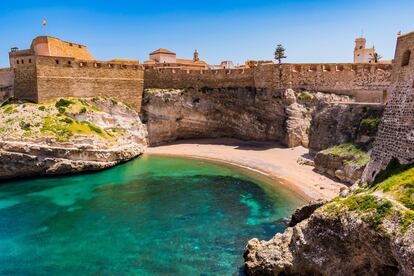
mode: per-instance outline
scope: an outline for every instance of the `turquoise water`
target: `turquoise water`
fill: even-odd
[[[295,208],[303,202],[288,191],[268,185],[259,178],[255,178],[243,171],[211,162],[186,159],[149,156],[144,156],[133,161],[102,172],[72,176],[65,176],[5,182],[0,185],[0,274],[11,275],[221,275],[237,275],[242,272],[244,246],[250,238],[268,239],[285,228],[274,221],[290,215]]]

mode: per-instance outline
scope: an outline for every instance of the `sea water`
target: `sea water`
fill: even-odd
[[[132,161],[101,172],[70,176],[48,177],[2,182],[0,186],[0,275],[201,275],[237,275],[242,274],[244,248],[250,238],[269,239],[285,228],[276,221],[290,215],[296,207],[303,203],[301,199],[277,184],[272,185],[242,170],[206,161],[168,157],[144,156]]]

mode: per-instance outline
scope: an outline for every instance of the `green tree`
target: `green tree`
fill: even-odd
[[[282,63],[282,59],[284,59],[288,57],[285,55],[285,51],[286,51],[284,47],[280,44],[278,44],[275,50],[275,54],[274,52],[275,57],[274,57],[278,62],[280,64]]]

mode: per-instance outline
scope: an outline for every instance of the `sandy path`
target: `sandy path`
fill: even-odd
[[[161,146],[147,148],[147,154],[151,154],[170,155],[214,160],[224,162],[258,171],[272,178],[277,180],[290,189],[299,194],[307,200],[320,199],[330,199],[338,195],[340,188],[346,186],[313,171],[313,167],[298,164],[297,159],[309,151],[301,146],[293,149],[285,148],[276,143],[262,142],[246,142],[233,139],[199,139],[197,140],[185,140]]]

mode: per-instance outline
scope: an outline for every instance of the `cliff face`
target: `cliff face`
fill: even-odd
[[[315,155],[314,163],[316,168],[319,172],[327,174],[344,182],[352,184],[361,178],[364,170],[369,160],[369,153],[375,140],[379,123],[380,123],[384,107],[382,105],[347,103],[347,104],[338,103],[334,104],[321,105],[313,112],[310,130],[309,142],[309,150],[311,154]]]
[[[363,104],[353,103],[343,104],[338,103],[334,104],[321,105],[313,112],[310,130],[309,141],[309,149],[311,154],[315,154],[318,152],[339,144],[352,142],[368,147],[374,141],[384,108],[382,104]]]
[[[409,186],[414,176],[414,168],[400,173],[374,185],[359,188],[343,198],[337,198],[319,208],[308,218],[287,229],[284,233],[278,234],[269,241],[250,240],[246,248],[245,257],[246,272],[250,275],[414,275],[414,205]]]
[[[184,90],[176,89],[167,90],[163,89],[148,89],[144,92],[143,109],[143,119],[148,128],[148,136],[150,144],[155,145],[165,142],[188,138],[198,138],[231,137],[248,140],[265,140],[282,141],[287,134],[284,125],[286,120],[285,109],[280,93],[272,93],[263,90],[249,89],[188,89]]]
[[[142,153],[146,146],[146,130],[139,118],[137,113],[125,105],[108,98],[78,99],[67,98],[42,104],[20,103],[5,102],[0,108],[0,179],[35,175],[67,173],[103,169],[133,158]]]
[[[142,111],[143,119],[147,125],[150,144],[155,145],[165,142],[188,138],[202,138],[229,137],[246,140],[259,140],[279,141],[291,147],[308,145],[308,136],[312,110],[321,102],[340,101],[350,101],[349,97],[321,93],[295,92],[291,89],[281,92],[249,88],[239,89],[224,88],[220,89],[145,89]]]

